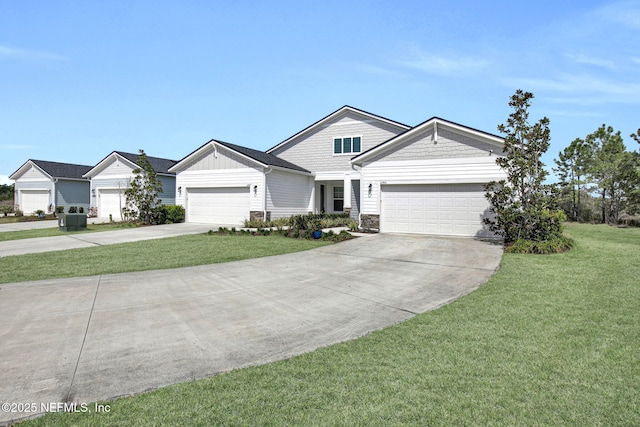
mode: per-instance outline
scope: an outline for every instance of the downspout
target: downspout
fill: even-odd
[[[267,220],[267,179],[266,175],[272,172],[274,170],[270,167],[266,167],[263,176],[263,184],[264,202],[263,216],[265,223]]]
[[[52,209],[50,210],[55,213],[57,202],[57,201],[55,198],[57,193],[56,190],[56,185],[58,182],[58,178],[54,178],[54,184],[52,197],[53,201],[50,205]]]

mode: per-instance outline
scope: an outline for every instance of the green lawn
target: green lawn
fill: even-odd
[[[175,385],[137,396],[109,402],[111,412],[98,414],[51,414],[24,424],[29,425],[248,425],[341,425],[370,426],[409,425],[515,425],[640,426],[640,229],[619,229],[606,226],[572,225],[567,231],[576,241],[575,250],[555,255],[504,255],[501,269],[480,289],[447,306],[357,340],[336,345],[269,365],[238,370],[203,380]]]
[[[209,264],[276,255],[310,249],[332,243],[321,241],[291,239],[279,236],[261,236],[239,235],[231,236],[199,234],[79,249],[4,257],[0,259],[0,283],[16,282],[56,278],[106,274],[182,267]]]
[[[116,223],[94,224],[88,224],[86,229],[81,231],[70,231],[68,232],[60,231],[57,226],[57,222],[54,222],[52,228],[38,229],[34,229],[18,231],[8,231],[0,232],[0,242],[5,241],[44,237],[63,236],[73,234],[87,233],[114,230],[126,228],[133,228],[138,226],[136,224],[128,223]]]

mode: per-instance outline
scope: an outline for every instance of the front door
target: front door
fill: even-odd
[[[320,185],[320,212],[323,213],[325,212],[325,187],[324,185]]]

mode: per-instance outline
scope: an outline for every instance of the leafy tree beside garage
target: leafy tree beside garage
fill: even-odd
[[[158,223],[155,219],[161,201],[158,195],[163,191],[162,183],[158,178],[156,172],[146,156],[144,150],[139,150],[139,156],[136,163],[139,167],[133,170],[134,177],[125,192],[126,204],[122,211],[124,219],[128,221],[134,221],[138,220],[147,224]]]
[[[496,158],[496,162],[507,174],[506,180],[492,181],[485,186],[486,196],[491,203],[490,211],[495,214],[495,218],[485,218],[484,222],[488,225],[491,231],[503,237],[506,243],[513,244],[510,248],[517,252],[552,252],[568,249],[569,241],[563,237],[563,223],[566,219],[564,212],[558,207],[557,198],[553,186],[543,184],[547,174],[539,157],[549,149],[550,139],[549,119],[545,117],[532,125],[528,121],[529,114],[528,110],[534,97],[532,93],[518,90],[511,98],[509,104],[513,109],[506,123],[498,126],[499,131],[505,135],[504,156]]]

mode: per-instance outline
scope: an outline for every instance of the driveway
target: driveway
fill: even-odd
[[[0,242],[0,257],[33,253],[37,253],[89,247],[171,237],[183,235],[204,233],[210,230],[217,230],[219,225],[191,223],[176,223],[143,227],[87,233],[73,234],[59,236],[14,240]]]
[[[176,269],[0,285],[0,311],[3,315],[3,327],[0,333],[0,402],[41,402],[91,402],[133,394],[179,382],[201,378],[240,367],[267,363],[361,336],[439,307],[475,289],[486,281],[499,266],[502,250],[500,245],[470,239],[378,234],[306,252],[220,264]],[[32,414],[0,412],[0,423]]]

